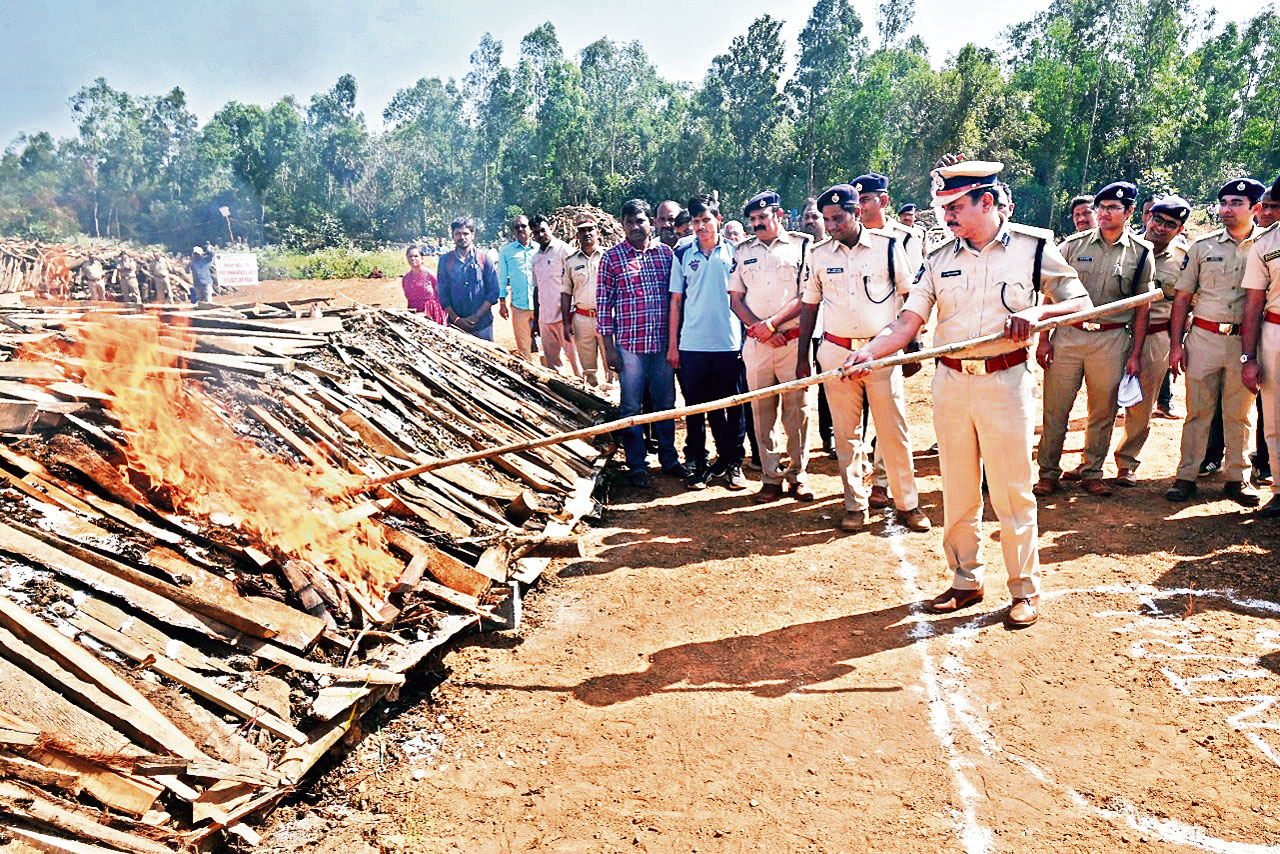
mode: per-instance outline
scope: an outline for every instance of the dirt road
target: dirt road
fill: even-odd
[[[525,623],[516,635],[490,635],[448,654],[449,676],[430,699],[397,709],[305,798],[278,811],[258,852],[921,852],[1280,852],[1280,593],[1275,556],[1280,527],[1250,520],[1203,482],[1205,501],[1176,507],[1161,498],[1174,469],[1181,422],[1156,421],[1138,487],[1101,500],[1071,489],[1041,507],[1045,597],[1041,624],[1020,633],[1003,629],[997,611],[1008,602],[993,523],[987,525],[988,601],[959,617],[927,617],[918,604],[948,584],[938,531],[912,534],[888,520],[852,537],[833,530],[840,511],[834,463],[819,452],[811,465],[818,503],[757,505],[719,485],[695,494],[662,477],[651,494],[616,486],[604,526],[582,532],[588,559],[554,568],[526,602]],[[908,382],[914,447],[931,445],[927,372]],[[937,527],[942,518],[936,459],[917,455],[921,501]],[[1074,466],[1083,435],[1071,432],[1066,462]]]

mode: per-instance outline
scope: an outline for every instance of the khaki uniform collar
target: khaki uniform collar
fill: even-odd
[[[998,243],[1002,246],[1007,248],[1012,238],[1012,232],[1009,227],[1010,223],[1006,218],[1000,217],[1000,227],[989,246]],[[967,249],[975,254],[980,254],[986,246],[981,249],[974,247],[968,238],[954,240],[955,248],[952,254],[958,254],[963,249]]]
[[[1229,241],[1233,243],[1239,244],[1257,237],[1262,230],[1256,223],[1252,223],[1252,228],[1249,234],[1241,240],[1237,241],[1232,238],[1228,229],[1223,227],[1217,239],[1220,243]]]

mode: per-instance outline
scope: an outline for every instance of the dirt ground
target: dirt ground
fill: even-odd
[[[941,499],[936,457],[915,454],[922,502],[935,530],[914,535],[885,518],[856,536],[836,533],[840,486],[833,462],[818,450],[810,466],[818,502],[757,505],[719,485],[696,494],[661,476],[650,494],[615,484],[603,526],[581,529],[587,559],[554,566],[528,598],[520,631],[467,638],[445,657],[440,687],[392,709],[306,793],[274,813],[255,854],[335,852],[991,852],[1206,851],[1233,854],[1280,851],[1280,604],[1275,555],[1280,527],[1251,519],[1202,480],[1201,501],[1172,506],[1161,497],[1175,469],[1181,421],[1155,421],[1137,487],[1100,500],[1072,488],[1042,504],[1043,618],[1029,631],[1008,632],[998,617],[1008,600],[994,523],[987,523],[988,600],[959,617],[928,617],[918,606],[950,582],[940,550]],[[914,448],[933,443],[927,370],[907,383]],[[1064,462],[1075,465],[1083,440],[1076,418]]]

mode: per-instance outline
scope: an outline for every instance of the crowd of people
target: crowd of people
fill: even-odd
[[[938,358],[931,391],[943,496],[942,546],[954,581],[925,606],[932,613],[952,613],[984,599],[981,512],[986,491],[999,522],[1011,602],[1004,619],[1012,627],[1028,627],[1040,618],[1037,498],[1051,496],[1070,480],[1095,497],[1135,485],[1153,411],[1173,417],[1168,382],[1185,374],[1187,410],[1176,477],[1165,495],[1171,502],[1191,499],[1203,474],[1223,468],[1223,496],[1265,518],[1280,518],[1280,489],[1270,476],[1270,456],[1280,451],[1280,227],[1280,186],[1241,176],[1223,184],[1216,201],[1221,227],[1190,241],[1183,234],[1193,206],[1177,194],[1147,198],[1135,225],[1139,191],[1121,179],[1069,204],[1076,233],[1059,242],[1051,231],[1019,224],[1000,164],[947,155],[933,172],[932,204],[949,234],[929,245],[911,203],[890,217],[889,179],[871,172],[805,201],[796,231],[789,230],[780,195],[767,189],[747,201],[740,220],[724,221],[716,198],[700,194],[680,204],[631,199],[620,210],[625,239],[606,248],[591,217],[576,220],[575,247],[555,238],[545,217],[516,217],[496,259],[474,247],[474,224],[464,217],[451,224],[455,250],[440,257],[435,281],[421,268],[421,249],[410,247],[405,289],[414,308],[486,340],[493,340],[493,308],[511,322],[519,354],[532,360],[536,327],[547,367],[570,370],[593,386],[618,381],[622,417],[674,408],[677,385],[690,406],[830,371],[819,387],[818,418],[823,447],[835,456],[844,491],[840,530],[857,533],[870,524],[870,510],[893,507],[892,522],[921,533],[933,524],[919,506],[903,386],[921,364],[879,368],[870,363],[893,354],[999,336]],[[752,501],[815,500],[806,475],[810,449],[807,387],[687,417],[682,460],[671,420],[621,431],[630,484],[650,488],[649,454],[656,453],[661,472],[697,491],[718,479],[735,491],[749,487],[742,470],[749,442],[762,482]],[[1061,460],[1069,416],[1082,384],[1089,403],[1082,464],[1064,472]],[[1162,298],[1037,333],[1035,325],[1159,289]],[[1044,409],[1037,413],[1032,356],[1044,371]],[[1112,452],[1113,428],[1123,407],[1124,435]],[[1108,452],[1115,458],[1116,478],[1102,477]],[[1273,497],[1261,507],[1257,485],[1270,485]]]

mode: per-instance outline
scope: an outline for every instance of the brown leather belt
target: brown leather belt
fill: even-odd
[[[985,359],[958,359],[942,356],[937,360],[945,366],[959,372],[975,375],[983,375],[998,372],[1025,363],[1028,358],[1028,348],[1023,348],[1001,355]]]
[[[823,338],[830,342],[846,349],[855,350],[861,346],[861,342],[869,341],[871,338],[849,338],[823,332]],[[858,347],[854,346],[855,342],[859,342]]]
[[[1280,324],[1280,313],[1272,312],[1265,312],[1264,317],[1265,321],[1271,323]]]
[[[588,309],[577,307],[575,307],[574,312],[579,315],[592,318],[596,317],[597,313],[595,309]]]
[[[1166,333],[1170,331],[1171,325],[1170,321],[1166,321],[1160,323],[1150,324],[1147,329],[1147,334],[1153,334]]]
[[[1087,321],[1072,324],[1073,327],[1081,330],[1090,332],[1107,331],[1128,327],[1128,322],[1118,323],[1098,323]]]
[[[1236,335],[1240,334],[1241,324],[1223,323],[1219,323],[1206,320],[1195,316],[1192,321],[1193,325],[1202,329],[1222,335]]]

